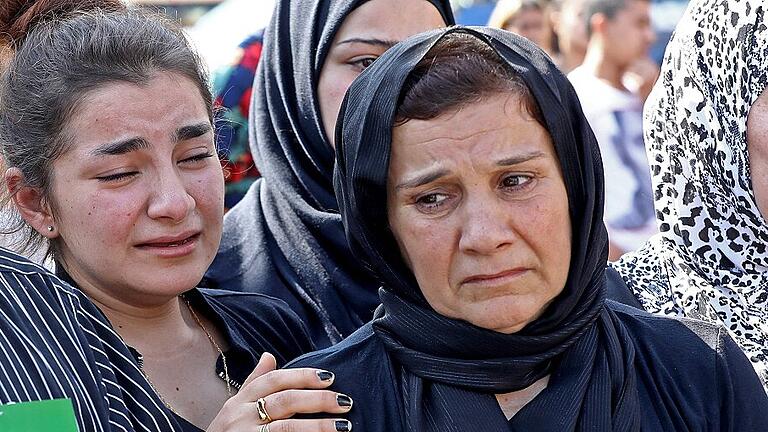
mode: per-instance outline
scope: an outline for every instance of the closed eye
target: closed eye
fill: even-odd
[[[209,152],[199,154],[180,160],[179,163],[193,163],[205,160],[210,158],[214,156],[214,154],[210,152]]]
[[[130,178],[138,174],[138,172],[124,172],[95,177],[98,181],[103,182],[114,182]]]

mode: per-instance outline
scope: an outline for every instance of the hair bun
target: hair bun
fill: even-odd
[[[0,0],[0,42],[13,46],[17,46],[22,43],[32,28],[37,24],[45,20],[57,17],[62,17],[75,12],[86,12],[97,9],[106,10],[120,10],[126,8],[121,0]]]

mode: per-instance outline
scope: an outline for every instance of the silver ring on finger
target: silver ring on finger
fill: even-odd
[[[267,423],[273,422],[273,420],[268,413],[266,409],[266,402],[263,397],[256,400],[256,405],[258,416],[260,421]],[[268,429],[263,429],[258,432],[268,432]],[[262,425],[265,426],[267,425]]]

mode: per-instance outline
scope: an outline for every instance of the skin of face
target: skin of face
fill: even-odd
[[[533,8],[521,9],[516,17],[508,23],[505,29],[527,38],[533,42],[541,48],[548,49],[547,32],[549,30],[546,24],[546,16],[541,10]]]
[[[518,96],[494,95],[431,120],[411,120],[394,128],[388,183],[388,216],[390,225],[405,261],[413,272],[426,299],[434,310],[445,316],[466,321],[477,326],[507,334],[516,332],[541,315],[547,306],[562,291],[567,280],[571,253],[571,229],[567,195],[559,164],[548,132],[522,108]]]
[[[750,165],[752,186],[758,207],[764,219],[768,219],[768,90],[765,90],[750,109],[747,122],[747,138],[749,161]]]
[[[334,129],[340,106],[346,91],[354,79],[368,66],[394,44],[410,36],[432,29],[444,27],[445,23],[438,10],[427,0],[371,0],[362,4],[348,15],[337,32],[332,43],[320,74],[317,89],[317,97],[325,134],[332,146],[334,145]]]
[[[105,305],[126,304],[137,308],[162,304],[195,286],[215,256],[221,238],[223,210],[224,178],[215,150],[213,132],[203,99],[192,81],[178,74],[159,73],[142,85],[120,82],[105,85],[89,92],[64,130],[74,145],[53,163],[52,199],[56,230],[66,270],[92,299]]]
[[[641,58],[646,56],[650,47],[655,40],[655,32],[652,27],[650,13],[650,2],[642,0],[629,0],[623,9],[617,12],[613,18],[605,20],[602,30],[602,39],[606,58],[612,59],[614,63],[622,67],[627,67],[632,63]]]

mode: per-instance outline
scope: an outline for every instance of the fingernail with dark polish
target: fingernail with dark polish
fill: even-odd
[[[317,374],[318,378],[322,381],[330,381],[334,378],[334,374],[330,372],[326,371],[318,371]]]
[[[341,432],[349,432],[352,430],[352,426],[351,422],[345,420],[343,421],[335,421],[335,430]]]
[[[353,403],[352,399],[348,396],[343,394],[337,394],[336,398],[337,402],[340,407],[349,407],[351,408]]]

